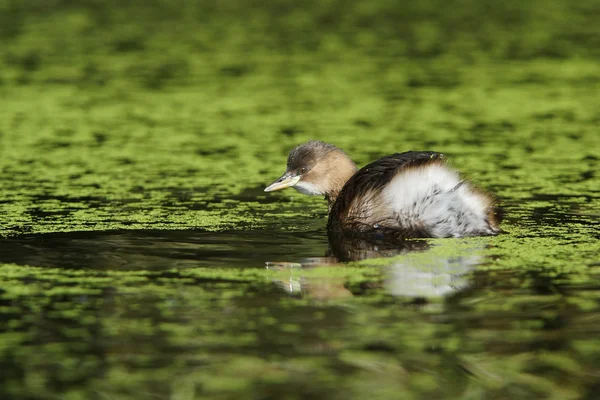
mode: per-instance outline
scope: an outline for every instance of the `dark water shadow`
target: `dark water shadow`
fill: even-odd
[[[272,230],[205,232],[207,231],[187,230],[179,231],[125,230],[120,231],[81,232],[28,235],[0,240],[0,263],[13,263],[24,265],[78,269],[127,270],[157,270],[175,268],[197,267],[264,268],[265,261],[277,261],[282,260],[299,262],[307,257],[326,254],[327,245],[324,233],[312,232],[295,232]]]
[[[193,230],[170,231],[166,230],[134,230],[60,233],[29,235],[0,240],[0,263],[10,263],[48,268],[131,271],[138,270],[161,272],[201,267],[242,269],[255,268],[275,269],[283,272],[273,283],[288,294],[328,299],[365,294],[373,290],[382,290],[391,295],[409,298],[424,298],[446,296],[466,289],[471,286],[469,275],[483,261],[482,246],[476,245],[457,256],[455,251],[448,251],[449,256],[444,256],[443,246],[454,247],[454,241],[435,245],[438,251],[433,252],[430,242],[424,239],[408,240],[386,237],[371,238],[358,237],[314,231],[293,232],[272,230],[244,230],[212,232]],[[392,258],[387,262],[379,262],[383,278],[370,281],[367,286],[349,288],[347,279],[342,276],[321,276],[315,280],[306,271],[310,269],[342,266],[348,262],[368,260],[375,258]]]
[[[348,235],[341,232],[329,231],[328,234],[329,250],[327,255],[335,258],[341,262],[358,261],[373,258],[384,258],[391,257],[415,251],[423,251],[429,248],[430,246],[426,239],[404,239],[392,236],[368,237]]]
[[[312,231],[296,232],[272,230],[247,230],[212,232],[193,230],[174,231],[125,230],[119,231],[58,233],[29,235],[0,240],[0,263],[11,263],[49,268],[126,271],[131,270],[161,271],[201,267],[214,268],[265,268],[283,270],[294,268],[289,279],[276,280],[275,284],[288,293],[324,298],[351,296],[370,289],[383,289],[394,296],[423,297],[445,295],[468,286],[464,277],[482,258],[469,252],[462,257],[442,257],[439,253],[424,257],[410,257],[412,253],[427,253],[431,246],[427,240],[402,240],[385,238],[369,239]],[[317,280],[303,277],[303,270],[342,265],[347,262],[390,257],[397,257],[382,267],[387,278],[377,283],[372,282],[368,288],[354,288],[352,294],[348,289],[346,279],[321,277]]]

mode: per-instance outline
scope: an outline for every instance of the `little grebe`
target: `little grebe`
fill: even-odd
[[[286,173],[266,188],[266,192],[292,187],[302,193],[310,195],[324,195],[329,203],[328,229],[352,234],[391,233],[400,238],[429,237],[451,237],[493,235],[500,232],[495,199],[460,177],[458,173],[448,167],[442,154],[428,151],[410,151],[386,156],[358,170],[353,161],[340,149],[333,145],[318,141],[311,141],[293,148],[288,156]]]

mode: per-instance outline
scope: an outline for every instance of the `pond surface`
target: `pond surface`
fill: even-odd
[[[434,1],[399,6],[393,2],[277,1],[259,7],[251,1],[199,2],[148,1],[145,6],[127,6],[115,0],[87,2],[33,0],[29,6],[0,1],[0,265],[0,398],[15,399],[521,399],[597,399],[600,387],[600,45],[596,21],[600,11],[597,1],[536,1],[532,2]],[[321,139],[342,147],[360,165],[395,151],[433,150],[445,153],[453,166],[480,186],[498,195],[505,210],[504,233],[496,237],[408,241],[396,247],[356,242],[328,243],[326,201],[290,191],[263,193],[263,188],[283,172],[288,150],[309,139]]]
[[[391,258],[369,259],[344,265],[327,256],[327,244],[322,231],[285,232],[272,229],[234,232],[146,231],[77,232],[19,236],[5,239],[0,246],[2,269],[3,366],[5,391],[43,397],[48,389],[74,397],[97,396],[121,398],[187,396],[194,399],[199,392],[208,397],[279,398],[366,396],[370,392],[387,399],[397,395],[462,398],[466,393],[503,397],[594,398],[597,380],[599,269],[599,260],[584,262],[585,268],[567,265],[562,259],[542,264],[527,262],[527,257],[506,254],[513,237],[435,240]]]

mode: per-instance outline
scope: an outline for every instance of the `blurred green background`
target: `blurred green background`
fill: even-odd
[[[0,89],[3,100],[0,123],[0,186],[4,202],[0,203],[1,233],[128,228],[163,228],[266,226],[285,214],[293,227],[292,213],[305,221],[307,204],[324,216],[322,204],[296,196],[294,205],[263,201],[261,188],[281,172],[286,154],[292,146],[311,138],[334,142],[361,164],[391,152],[424,148],[448,153],[459,168],[508,201],[528,197],[533,186],[545,193],[574,192],[573,177],[586,171],[598,155],[599,83],[600,30],[595,27],[600,8],[598,1],[422,1],[418,2],[284,1],[155,1],[122,3],[118,1],[1,1],[0,6]]]
[[[368,398],[381,399],[596,399],[600,354],[600,231],[600,133],[600,2],[596,0],[473,1],[242,1],[0,0],[0,251],[0,397],[31,399],[201,399]],[[498,194],[506,210],[505,236],[434,242],[431,250],[385,261],[308,269],[265,270],[264,261],[297,261],[298,255],[323,256],[326,249],[326,202],[290,191],[265,195],[263,187],[281,174],[290,147],[312,138],[336,143],[360,165],[394,151],[435,150],[448,154],[451,163],[483,187]],[[449,295],[416,302],[392,285],[396,269],[463,277],[449,286],[432,279],[431,286],[451,289]],[[470,272],[446,270],[466,260]],[[307,289],[290,294],[283,289],[299,284]]]

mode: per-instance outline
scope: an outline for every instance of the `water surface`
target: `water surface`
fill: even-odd
[[[274,1],[267,4],[243,1],[195,2],[148,1],[142,6],[113,1],[30,1],[28,5],[0,0],[0,273],[0,397],[31,399],[299,399],[303,398],[446,399],[597,399],[600,377],[600,134],[598,3],[594,0],[513,2],[474,1],[433,1],[398,5],[394,2]],[[417,241],[394,248],[353,243],[330,247],[325,230],[327,207],[323,199],[305,197],[293,191],[263,193],[264,186],[283,173],[288,149],[311,138],[332,142],[343,148],[360,165],[395,151],[433,150],[445,153],[452,164],[480,186],[497,194],[507,214],[498,237]]]

